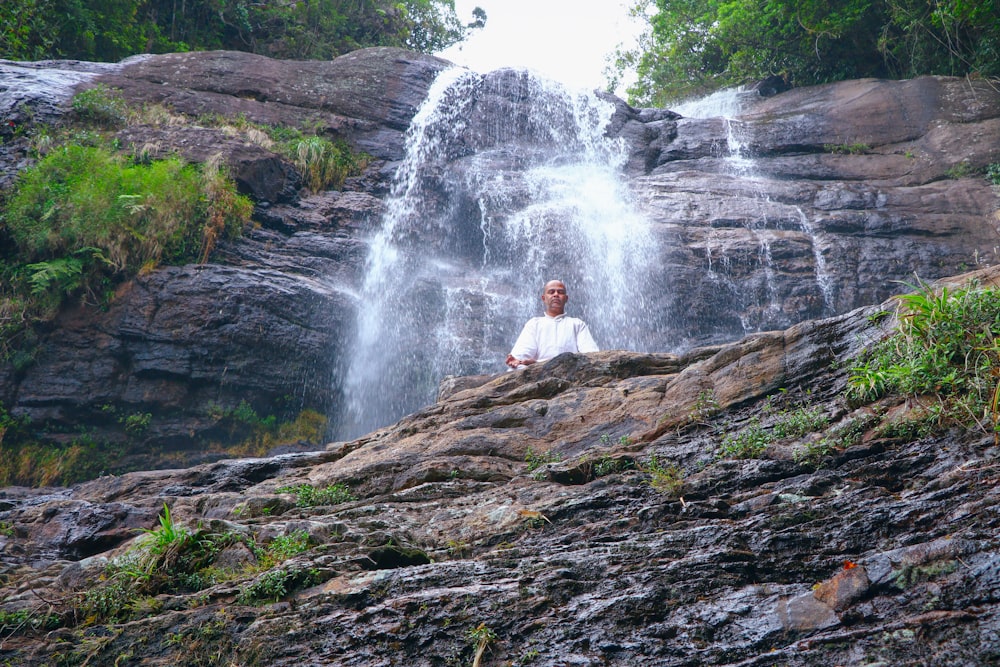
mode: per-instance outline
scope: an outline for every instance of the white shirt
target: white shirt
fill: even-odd
[[[581,320],[563,314],[555,317],[546,315],[532,318],[525,324],[512,349],[510,354],[519,359],[534,359],[539,362],[545,361],[565,352],[581,353],[594,352],[600,350],[590,333],[588,326]]]

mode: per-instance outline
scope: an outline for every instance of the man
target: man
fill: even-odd
[[[512,368],[521,368],[538,362],[545,361],[565,352],[584,353],[598,351],[598,347],[591,335],[587,326],[582,320],[565,315],[564,311],[568,296],[564,282],[557,280],[546,282],[541,298],[546,311],[544,316],[531,318],[525,325],[506,360],[506,364]]]

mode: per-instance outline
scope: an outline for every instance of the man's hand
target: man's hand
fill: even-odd
[[[521,365],[525,366],[533,364],[537,361],[533,359],[519,359],[510,354],[506,357],[506,365],[512,368],[516,368]]]

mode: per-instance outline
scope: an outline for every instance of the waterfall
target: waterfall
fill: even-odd
[[[398,168],[381,225],[369,240],[370,256],[359,300],[357,334],[343,386],[344,410],[337,420],[340,438],[354,437],[394,421],[432,401],[443,376],[505,372],[504,359],[525,320],[541,313],[541,288],[548,279],[563,279],[569,291],[568,313],[587,321],[601,349],[668,349],[657,321],[665,295],[656,294],[657,308],[651,302],[652,276],[659,250],[646,220],[636,212],[620,174],[626,157],[624,144],[604,136],[615,105],[588,93],[568,91],[558,84],[525,71],[501,70],[485,75],[454,67],[439,74],[406,134],[405,158]]]
[[[779,240],[781,233],[793,228],[809,237],[815,269],[815,281],[823,301],[822,314],[835,312],[835,287],[822,252],[823,234],[817,230],[800,206],[790,206],[774,201],[768,191],[768,180],[761,176],[749,139],[746,123],[740,119],[741,114],[758,95],[757,91],[732,88],[713,93],[705,97],[680,104],[673,109],[685,117],[703,119],[722,119],[725,131],[725,145],[721,151],[723,174],[743,182],[738,189],[747,193],[752,201],[747,210],[756,211],[745,227],[757,243],[756,261],[760,269],[760,278],[749,283],[726,276],[733,265],[725,255],[713,261],[710,241],[705,244],[708,250],[707,269],[714,282],[727,283],[730,291],[740,294],[742,310],[741,323],[745,333],[784,325],[781,298],[774,287],[778,283],[771,246]],[[715,269],[715,263],[721,267],[721,273]]]

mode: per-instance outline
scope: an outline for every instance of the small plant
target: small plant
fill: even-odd
[[[252,583],[241,590],[236,599],[237,603],[245,605],[255,605],[278,601],[290,593],[313,584],[319,581],[319,572],[314,569],[291,568],[270,570],[259,577]]]
[[[561,455],[556,452],[547,452],[537,453],[529,446],[525,455],[525,461],[527,464],[527,469],[534,479],[541,479],[545,477],[540,469],[547,464],[557,462],[561,460]]]
[[[721,411],[721,407],[717,399],[713,390],[702,390],[699,394],[694,404],[691,408],[687,416],[687,420],[689,424],[704,423]]]
[[[259,554],[261,567],[270,567],[308,550],[311,542],[308,532],[303,529],[289,534],[275,537]]]
[[[592,472],[594,477],[600,477],[624,471],[632,467],[632,461],[624,458],[613,458],[609,456],[603,456],[593,463]]]
[[[12,635],[44,632],[59,627],[61,621],[57,615],[45,613],[38,613],[26,610],[8,611],[0,611],[0,632],[8,637]]]
[[[879,421],[880,417],[874,414],[869,414],[864,416],[848,419],[832,428],[824,437],[806,443],[794,452],[793,457],[796,462],[819,467],[822,459],[836,451],[844,450],[858,443],[866,431]]]
[[[471,547],[465,540],[459,539],[450,539],[446,545],[449,555],[455,558],[465,558],[471,551]]]
[[[119,418],[119,423],[123,423],[126,433],[135,436],[140,435],[146,431],[150,424],[152,417],[152,413],[135,413]]]
[[[14,537],[15,533],[14,527],[11,523],[4,521],[0,521],[0,535],[7,537]]]
[[[107,129],[115,129],[123,127],[127,122],[129,110],[120,89],[110,88],[101,83],[94,87],[81,92],[75,95],[71,103],[72,110],[82,121]]]
[[[865,143],[856,142],[851,144],[825,144],[823,148],[825,152],[836,154],[842,154],[857,155],[866,154],[871,151],[871,147]]]
[[[986,167],[986,176],[989,181],[994,185],[1000,185],[1000,163],[992,163]]]
[[[742,459],[757,458],[773,440],[773,435],[761,425],[759,417],[753,416],[745,427],[735,434],[728,434],[722,439],[721,450],[723,456],[733,458]]]
[[[650,475],[649,484],[653,489],[670,497],[677,498],[681,496],[684,488],[684,473],[679,467],[672,463],[666,463],[660,460],[654,453],[640,469]]]
[[[489,645],[497,640],[497,634],[483,623],[476,627],[468,630],[467,635],[468,640],[473,646],[475,650],[473,663],[473,667],[480,667],[483,655],[486,649]]]
[[[771,428],[775,438],[798,437],[824,428],[829,421],[822,408],[818,406],[811,408],[802,406],[790,412],[784,412]]]
[[[152,537],[152,544],[151,551],[155,554],[161,554],[169,548],[176,548],[183,545],[191,536],[188,531],[174,522],[168,505],[164,503],[162,512],[159,517],[159,526],[154,529],[143,529],[142,532]]]
[[[278,487],[275,491],[279,493],[289,493],[296,496],[296,507],[310,507],[332,505],[353,501],[357,499],[346,484],[336,483],[320,489],[308,484]]]
[[[946,176],[951,179],[958,179],[968,177],[976,174],[978,170],[968,161],[966,160],[957,163],[953,165],[944,172]]]

